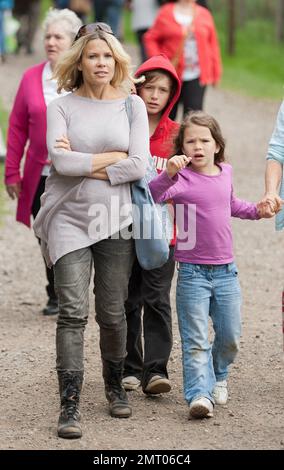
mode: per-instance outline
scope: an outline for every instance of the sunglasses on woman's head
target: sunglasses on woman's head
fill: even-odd
[[[101,22],[97,22],[95,23],[87,24],[80,27],[76,36],[74,40],[74,42],[78,40],[80,38],[88,34],[91,34],[95,32],[100,31],[113,35],[114,35],[111,28],[108,24]]]

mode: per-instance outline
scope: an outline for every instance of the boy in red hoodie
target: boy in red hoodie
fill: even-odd
[[[155,394],[169,392],[171,387],[167,371],[167,365],[172,346],[172,333],[170,295],[170,289],[175,267],[173,256],[175,240],[171,241],[169,261],[160,268],[147,271],[141,268],[136,258],[129,284],[128,297],[125,306],[128,330],[127,337],[127,356],[125,362],[123,385],[126,390],[135,390],[141,383],[143,392],[150,394]],[[137,93],[145,103],[148,115],[150,135],[150,150],[159,173],[165,169],[168,157],[172,155],[173,149],[173,140],[178,131],[179,125],[169,118],[169,114],[180,95],[181,84],[174,67],[165,55],[158,55],[151,58],[142,64],[136,72],[135,77],[145,76],[145,80],[142,84],[137,86]],[[143,321],[144,343],[144,359],[142,345],[142,306],[144,310]]]

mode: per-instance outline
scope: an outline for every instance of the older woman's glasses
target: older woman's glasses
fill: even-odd
[[[100,31],[113,35],[115,34],[112,31],[112,30],[108,24],[101,22],[97,22],[95,23],[87,24],[80,27],[76,36],[74,40],[74,42],[76,41],[80,38],[88,34],[91,34],[95,32]]]

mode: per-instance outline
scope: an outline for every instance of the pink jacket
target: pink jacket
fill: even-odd
[[[22,181],[22,188],[18,202],[16,220],[30,227],[31,208],[33,201],[39,182],[43,167],[47,161],[46,132],[46,106],[43,93],[42,82],[42,74],[45,63],[41,63],[28,69],[24,74],[19,87],[10,117],[9,122],[7,149],[7,154],[5,166],[5,184],[12,184]],[[20,172],[20,167],[21,161],[25,153],[25,148],[28,141],[28,144],[22,179]]]

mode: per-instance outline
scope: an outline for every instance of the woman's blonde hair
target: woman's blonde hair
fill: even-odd
[[[73,91],[79,88],[83,83],[83,78],[82,73],[78,68],[79,64],[81,63],[83,52],[88,42],[97,39],[105,40],[112,53],[115,61],[115,70],[114,75],[110,83],[116,88],[122,85],[134,81],[130,72],[130,56],[125,51],[119,41],[113,35],[101,30],[94,31],[95,32],[82,36],[73,43],[72,47],[61,56],[55,69],[54,78],[57,79],[58,87],[58,94],[63,89],[67,91]]]

